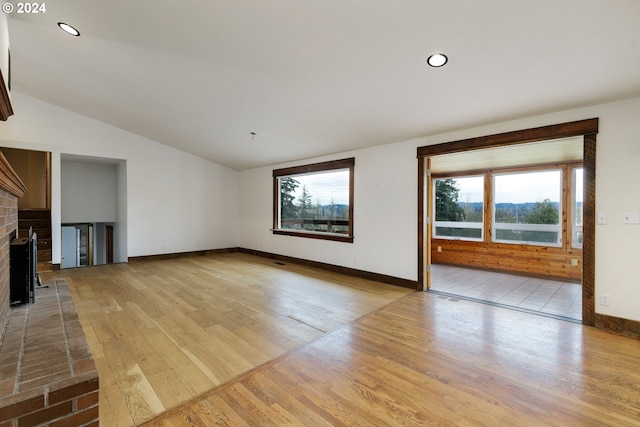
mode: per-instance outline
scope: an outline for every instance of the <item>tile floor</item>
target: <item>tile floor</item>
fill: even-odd
[[[469,268],[438,264],[433,264],[432,269],[432,283],[431,290],[476,300],[484,301],[556,317],[561,317],[579,321],[582,317],[582,287],[580,283],[565,281],[552,280],[480,270]]]

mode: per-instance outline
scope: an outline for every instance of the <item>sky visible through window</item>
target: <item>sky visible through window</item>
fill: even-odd
[[[496,190],[494,203],[517,203],[540,202],[548,198],[552,202],[560,202],[561,185],[560,178],[561,172],[557,170],[551,171],[512,174],[504,175],[495,175],[495,186]]]
[[[552,202],[559,202],[560,196],[560,171],[555,170],[543,172],[521,173],[502,175],[495,175],[496,183],[501,188],[496,197],[495,203],[523,203],[540,202],[549,197]],[[461,178],[454,178],[460,191],[458,200],[465,203],[482,202],[484,197],[484,185],[483,180],[476,177],[465,177]],[[582,174],[580,168],[580,173],[576,174],[576,184],[577,202],[582,202]]]
[[[583,184],[583,168],[577,168],[575,171],[575,199],[576,203],[582,203],[583,201],[583,193],[584,189]]]
[[[494,202],[499,203],[504,202],[517,203],[538,202],[553,195],[558,194],[550,201],[559,202],[559,171],[542,172],[501,175],[496,176],[500,186],[499,199]],[[311,195],[313,204],[329,205],[332,200],[336,204],[349,204],[349,170],[338,170],[334,171],[291,176],[301,184],[293,194],[297,203],[302,193],[302,187],[306,186],[307,190]],[[458,201],[470,203],[483,201],[484,184],[482,179],[475,177],[455,178],[460,190]],[[578,174],[577,179],[581,181],[582,175]],[[581,188],[581,182],[576,182],[577,186]],[[582,191],[576,193],[581,196]]]
[[[484,202],[484,180],[482,176],[477,176],[475,177],[470,177],[454,178],[457,186],[460,190],[458,196],[458,202],[469,203]]]
[[[290,176],[300,183],[293,195],[295,198],[294,203],[298,203],[301,196],[303,186],[306,186],[307,191],[311,196],[312,204],[330,205],[333,199],[333,204],[338,204],[349,205],[349,169],[333,171]]]

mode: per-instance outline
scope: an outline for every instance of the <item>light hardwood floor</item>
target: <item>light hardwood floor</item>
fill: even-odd
[[[102,426],[124,427],[138,424],[193,398],[254,368],[275,359],[407,294],[410,290],[291,264],[279,265],[268,259],[239,253],[234,253],[75,269],[42,274],[44,281],[63,277],[68,281],[80,319],[97,367],[100,379],[100,422]]]
[[[149,422],[147,426],[460,426],[640,426],[640,341],[573,323],[464,300],[454,300],[431,293],[416,292],[349,324],[209,392],[204,395]]]
[[[272,261],[241,254],[224,255],[75,270],[69,277],[81,318],[101,375],[101,426],[121,426],[146,420],[145,426],[283,426],[639,426],[640,418],[640,341],[563,321],[429,293],[415,292],[294,265],[276,266]],[[206,390],[197,396],[189,396],[196,388]],[[149,420],[165,407],[167,411]]]

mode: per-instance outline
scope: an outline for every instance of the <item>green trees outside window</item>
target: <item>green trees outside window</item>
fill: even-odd
[[[471,176],[465,177],[434,179],[434,204],[435,212],[434,233],[435,237],[450,238],[457,238],[467,240],[481,240],[483,236],[484,200],[483,190],[484,176]]]
[[[539,245],[558,246],[562,245],[562,228],[560,220],[562,209],[562,170],[556,169],[524,172],[498,174],[494,175],[494,229],[493,240],[497,242],[520,243]]]
[[[554,168],[529,169],[510,171],[487,171],[483,175],[434,177],[433,182],[434,197],[433,228],[434,237],[439,238],[484,241],[484,228],[491,229],[491,241],[505,243],[515,243],[548,246],[561,246],[564,234],[562,223],[563,208],[567,210],[567,216],[573,220],[566,226],[570,227],[571,246],[579,248],[582,243],[582,167],[574,165],[567,165]],[[571,198],[563,201],[564,173],[571,177],[567,191]],[[485,194],[484,179],[491,179],[487,187],[492,192],[488,195]],[[487,212],[491,221],[490,228],[485,227],[484,222]],[[486,200],[493,200],[490,209],[485,209]]]

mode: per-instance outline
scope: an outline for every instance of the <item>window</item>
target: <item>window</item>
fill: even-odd
[[[573,248],[577,248],[581,249],[583,246],[583,196],[584,192],[583,181],[583,167],[573,169],[572,202],[571,244]]]
[[[562,214],[561,198],[562,192],[562,170],[545,170],[528,172],[494,174],[494,192],[493,241],[498,242],[553,246],[562,246],[562,226],[561,222]]]
[[[340,160],[274,170],[273,175],[274,197],[274,234],[280,234],[348,242],[353,242],[353,178],[355,158]]]
[[[552,247],[564,247],[581,250],[583,237],[583,166],[578,163],[556,165],[534,166],[484,171],[482,175],[476,172],[434,175],[433,180],[433,205],[432,238],[441,239],[532,245]]]
[[[452,177],[434,179],[434,207],[435,211],[433,229],[433,237],[438,238],[483,241],[484,197],[484,176],[468,176],[466,177]]]

